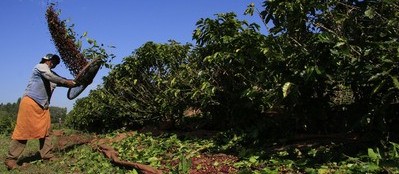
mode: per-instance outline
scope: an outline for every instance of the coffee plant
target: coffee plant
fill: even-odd
[[[398,130],[394,125],[398,123],[396,106],[399,86],[397,77],[398,41],[398,2],[389,0],[379,1],[362,1],[358,0],[344,1],[294,1],[277,0],[264,2],[259,14],[269,31],[267,35],[260,33],[260,25],[238,20],[234,13],[217,14],[214,19],[208,18],[198,20],[193,35],[195,45],[183,44],[173,41],[164,44],[147,42],[113,68],[100,87],[92,92],[88,97],[78,101],[70,115],[72,126],[93,131],[109,131],[121,128],[135,128],[150,124],[166,128],[177,128],[194,129],[199,128],[222,129],[239,128],[248,129],[247,143],[261,143],[260,135],[271,137],[279,136],[284,137],[297,134],[308,133],[326,134],[352,132],[364,133],[373,132],[373,138],[388,138],[389,132]],[[255,14],[254,6],[250,5],[247,14]],[[192,118],[184,114],[188,111],[195,111]]]

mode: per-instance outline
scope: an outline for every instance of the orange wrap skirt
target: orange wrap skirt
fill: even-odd
[[[39,139],[49,135],[50,128],[51,124],[50,113],[49,109],[43,109],[41,106],[28,96],[24,96],[21,100],[19,107],[17,118],[17,122],[12,135],[12,139],[17,140],[22,140]]]

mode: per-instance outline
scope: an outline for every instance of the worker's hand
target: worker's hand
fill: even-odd
[[[71,88],[76,86],[76,82],[75,82],[72,80],[68,80],[65,82],[65,86]]]

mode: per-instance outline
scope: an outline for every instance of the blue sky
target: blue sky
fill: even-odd
[[[51,39],[45,16],[48,2],[57,3],[56,8],[61,10],[61,20],[70,19],[71,23],[75,24],[74,31],[79,34],[88,33],[88,37],[106,45],[111,45],[117,48],[107,49],[109,53],[115,54],[116,58],[112,60],[112,64],[120,64],[123,58],[130,55],[136,49],[148,41],[153,41],[157,43],[164,43],[172,39],[182,43],[192,42],[192,33],[195,28],[195,23],[201,18],[214,18],[216,13],[234,12],[238,15],[238,19],[258,23],[261,27],[261,31],[265,33],[265,28],[257,15],[251,16],[242,15],[252,1],[260,11],[263,0],[139,0],[97,0],[93,1],[89,0],[0,0],[0,54],[2,62],[0,72],[1,89],[0,94],[0,103],[12,103],[22,96],[27,84],[33,68],[46,53],[58,53]],[[68,100],[67,95],[67,88],[58,87],[54,92],[51,103],[52,106],[67,107],[69,112],[76,100]],[[109,69],[102,68],[97,75],[92,83],[78,98],[87,96],[90,90],[95,88],[102,83],[102,77],[108,75]],[[62,63],[54,69],[59,75],[73,79],[73,77]]]

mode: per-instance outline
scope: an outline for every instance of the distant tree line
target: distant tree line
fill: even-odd
[[[19,98],[16,103],[7,103],[5,104],[1,103],[0,106],[0,132],[3,133],[10,133],[12,130],[15,124],[19,104],[21,99]]]

